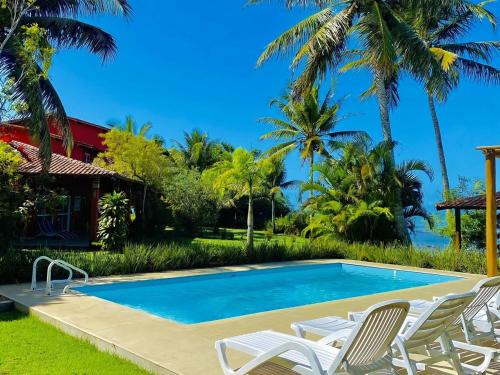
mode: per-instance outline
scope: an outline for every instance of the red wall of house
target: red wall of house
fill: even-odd
[[[70,126],[73,136],[74,145],[70,157],[81,161],[85,161],[86,154],[89,154],[91,161],[98,153],[106,150],[106,148],[102,143],[103,139],[98,135],[106,133],[109,129],[74,118],[69,118]],[[0,140],[8,142],[14,140],[29,144],[37,145],[32,139],[27,128],[19,121],[0,124]],[[51,135],[52,151],[66,156],[66,150],[64,149],[61,136],[53,121],[49,120]]]

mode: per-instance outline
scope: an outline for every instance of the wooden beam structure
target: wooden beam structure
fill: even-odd
[[[490,277],[497,275],[498,271],[497,234],[497,219],[496,188],[496,158],[500,156],[500,146],[483,146],[478,148],[480,150],[484,153],[486,161],[486,243],[487,275]]]
[[[461,217],[461,212],[460,208],[456,208],[454,209],[455,215],[455,236],[454,241],[455,249],[459,252],[462,248],[462,238]]]

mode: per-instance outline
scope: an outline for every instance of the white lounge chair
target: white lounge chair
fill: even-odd
[[[224,375],[242,375],[248,373],[267,362],[278,359],[285,360],[291,366],[292,370],[300,374],[326,375],[337,374],[365,374],[383,369],[388,369],[389,373],[396,374],[392,361],[391,345],[406,317],[409,310],[409,303],[401,300],[396,300],[377,304],[368,309],[361,319],[351,330],[341,349],[326,345],[322,341],[316,342],[286,334],[270,331],[262,331],[217,341],[215,345]],[[231,369],[226,353],[228,348],[237,350],[256,357],[237,370]],[[326,337],[325,342],[335,341],[334,337]]]
[[[422,314],[418,317],[411,317],[406,320],[403,330],[396,338],[393,347],[394,351],[400,354],[394,358],[394,364],[400,367],[406,368],[407,372],[412,375],[416,374],[417,370],[423,370],[427,365],[445,360],[451,363],[459,375],[464,374],[464,366],[468,371],[477,372],[482,372],[484,366],[470,366],[461,364],[453,343],[445,330],[453,323],[476,296],[475,291],[462,294],[444,296],[436,301]],[[337,317],[329,317],[291,324],[292,328],[301,338],[305,332],[327,336],[320,341],[324,343],[332,343],[336,341],[342,341],[342,336],[347,337],[351,329],[347,326],[353,322]],[[410,357],[410,353],[417,352],[420,348],[424,349],[429,358],[424,361],[417,362]],[[482,348],[467,344],[470,348],[475,349],[475,353],[485,356],[492,354],[490,349]],[[439,350],[432,349],[435,345],[439,345]],[[339,329],[344,323],[346,327]]]
[[[454,323],[455,326],[461,326],[467,343],[473,343],[479,340],[487,338],[500,342],[500,330],[495,330],[495,321],[500,314],[498,311],[498,305],[495,305],[496,297],[500,291],[500,277],[494,277],[480,280],[471,291],[478,293],[474,299]],[[409,302],[411,306],[410,314],[418,315],[427,309],[433,302],[425,300],[413,300]]]

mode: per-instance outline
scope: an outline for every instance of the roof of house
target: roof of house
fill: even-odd
[[[481,210],[486,208],[486,195],[478,195],[480,196],[475,196],[439,203],[435,206],[437,210],[454,209],[456,208],[461,209],[472,209]],[[496,192],[496,199],[497,207],[500,207],[500,192]]]
[[[50,166],[48,172],[51,175],[74,175],[93,177],[108,177],[117,178],[130,181],[131,179],[116,172],[64,156],[54,153],[53,152]],[[8,143],[20,153],[24,160],[19,169],[19,173],[30,174],[42,173],[42,161],[39,155],[39,150],[37,147],[17,141],[12,141]]]

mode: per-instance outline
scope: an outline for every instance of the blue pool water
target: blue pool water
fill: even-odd
[[[459,278],[450,276],[392,270],[384,268],[360,266],[340,263],[335,264],[295,266],[282,267],[270,269],[162,279],[85,286],[77,289],[81,292],[182,323],[189,324],[204,322],[267,311],[384,292],[451,281]]]

